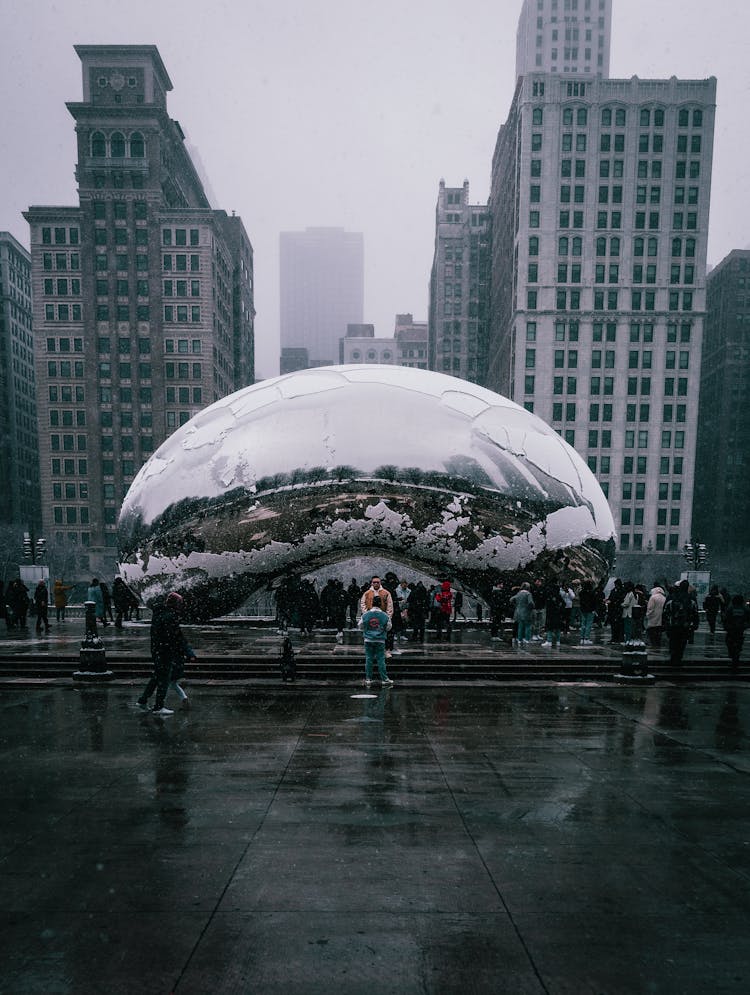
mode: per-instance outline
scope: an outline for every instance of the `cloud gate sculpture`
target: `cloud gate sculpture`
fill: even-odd
[[[185,595],[193,619],[207,619],[233,610],[258,589],[283,576],[299,574],[358,555],[384,556],[433,576],[448,576],[485,599],[499,575],[523,578],[567,569],[569,577],[606,577],[614,557],[614,522],[602,490],[581,457],[541,420],[500,395],[443,374],[393,366],[323,367],[282,376],[241,390],[211,405],[174,433],[144,465],[128,491],[120,516],[121,575],[148,603],[173,588]]]

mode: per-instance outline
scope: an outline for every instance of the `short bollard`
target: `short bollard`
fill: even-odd
[[[81,643],[79,659],[80,667],[73,675],[73,680],[91,682],[112,680],[113,672],[106,667],[106,653],[104,645],[98,634],[96,622],[96,604],[92,601],[85,601],[85,634]]]
[[[632,640],[623,645],[621,669],[614,675],[615,679],[627,683],[653,683],[655,680],[654,676],[648,673],[648,654],[646,644],[641,640]]]

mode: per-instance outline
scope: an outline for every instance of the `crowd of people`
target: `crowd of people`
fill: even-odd
[[[564,642],[584,648],[593,646],[595,631],[599,643],[622,645],[644,641],[655,649],[667,644],[672,664],[678,666],[700,620],[697,591],[685,580],[671,584],[659,579],[650,585],[618,578],[607,582],[571,581],[539,577],[519,585],[501,579],[493,588],[488,602],[491,638],[499,640],[509,637],[514,647],[523,648],[537,643],[542,649],[556,649]],[[311,579],[285,579],[277,590],[277,613],[282,632],[293,625],[310,634],[315,627],[334,628],[340,634],[372,607],[372,597],[377,593],[390,621],[386,644],[386,655],[399,652],[399,641],[424,642],[427,625],[434,629],[438,640],[451,638],[452,626],[458,617],[464,618],[464,593],[445,578],[428,587],[421,581],[407,581],[388,571],[376,591],[353,578],[347,588],[340,579],[330,578],[318,594]],[[728,652],[734,666],[750,616],[745,599],[713,586],[701,604],[711,635],[721,624],[727,637]],[[476,600],[476,619],[483,620],[482,601]]]
[[[438,640],[450,641],[453,623],[457,617],[463,617],[463,592],[454,588],[449,579],[442,579],[428,587],[420,580],[414,582],[401,579],[390,571],[365,584],[353,577],[347,587],[339,578],[329,578],[319,593],[310,579],[284,578],[276,592],[277,619],[282,632],[293,626],[310,635],[315,627],[335,629],[340,640],[345,628],[354,628],[363,613],[372,609],[373,596],[378,596],[390,622],[386,642],[386,654],[399,653],[398,642],[424,643],[427,625],[436,628]]]
[[[51,594],[44,579],[39,580],[31,594],[21,578],[15,578],[6,585],[0,580],[0,618],[5,618],[7,630],[26,629],[29,615],[36,617],[36,633],[49,633],[49,608],[54,606],[57,623],[64,622],[70,592],[74,586],[65,583],[59,578],[54,581]],[[140,600],[119,576],[114,579],[111,590],[106,582],[93,578],[86,591],[85,599],[94,603],[96,619],[104,626],[111,624],[120,629],[124,621],[129,621],[134,615],[137,621],[140,617]]]
[[[510,618],[512,629],[512,644],[521,648],[537,642],[544,649],[559,647],[564,637],[570,644],[585,648],[593,645],[593,629],[601,630],[601,641],[614,645],[626,645],[645,641],[653,648],[660,649],[666,636],[672,666],[680,666],[685,649],[701,623],[696,589],[685,579],[671,584],[656,579],[648,590],[642,583],[617,579],[610,583],[595,585],[589,581],[568,583],[539,578],[514,586],[501,581],[493,587],[489,606],[492,638],[499,639]],[[711,635],[715,635],[718,622],[723,626],[728,653],[733,669],[737,669],[746,629],[750,623],[750,610],[742,594],[731,596],[727,590],[712,586],[703,601],[702,606]]]

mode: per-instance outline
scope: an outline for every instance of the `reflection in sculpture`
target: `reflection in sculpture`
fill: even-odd
[[[484,598],[500,574],[525,577],[558,569],[564,560],[570,577],[606,577],[614,555],[614,526],[609,506],[594,476],[576,452],[540,419],[495,393],[442,374],[400,367],[363,365],[321,368],[289,374],[245,388],[209,406],[172,435],[142,468],[126,496],[120,517],[121,575],[149,602],[171,589],[182,592],[195,618],[215,617],[238,607],[255,591],[284,575],[302,573],[357,555],[385,556],[433,576],[447,575]]]

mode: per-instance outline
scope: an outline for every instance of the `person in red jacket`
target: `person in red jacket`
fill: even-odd
[[[452,626],[453,596],[450,581],[446,580],[441,583],[441,589],[436,596],[436,601],[438,610],[436,615],[437,641],[441,641],[444,625],[446,632],[446,641],[450,641]]]

